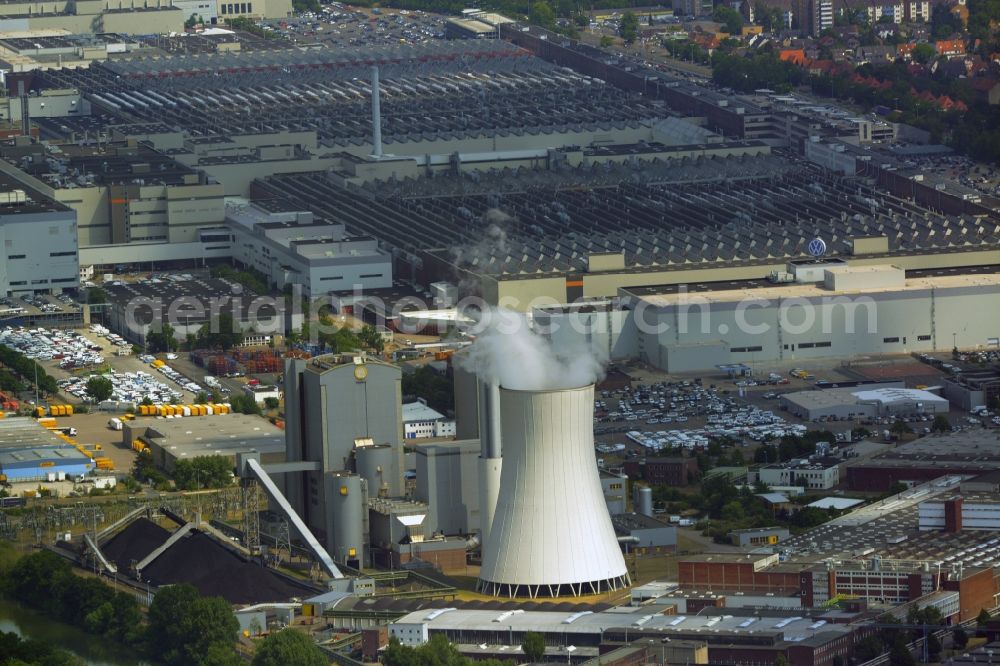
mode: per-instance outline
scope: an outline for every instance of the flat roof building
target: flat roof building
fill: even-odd
[[[231,413],[217,416],[172,418],[140,418],[124,422],[123,435],[123,445],[131,447],[132,442],[138,440],[148,445],[152,452],[153,462],[167,470],[172,470],[177,461],[203,456],[224,456],[236,463],[236,454],[254,450],[260,452],[262,464],[283,462],[285,458],[285,440],[283,431],[259,416]]]
[[[74,211],[40,191],[30,187],[6,173],[0,173],[0,244],[5,248],[0,265],[0,296],[29,295],[40,293],[57,293],[64,289],[75,289],[80,285],[77,237],[77,216]]]
[[[995,431],[985,429],[939,434],[930,434],[912,442],[902,444],[891,450],[865,460],[848,462],[845,470],[846,480],[851,490],[874,491],[886,491],[896,482],[921,483],[947,475],[967,475],[974,476],[1000,470],[1000,440]]]
[[[801,391],[783,394],[779,397],[779,405],[800,418],[813,421],[826,418],[841,420],[846,419],[886,417],[947,413],[950,408],[948,400],[926,390],[908,389],[898,383],[894,385],[873,385]]]
[[[94,469],[93,460],[72,446],[62,445],[61,446],[22,448],[6,448],[0,451],[0,473],[10,482],[43,481],[50,479],[62,480],[66,477],[73,477],[86,474]]]

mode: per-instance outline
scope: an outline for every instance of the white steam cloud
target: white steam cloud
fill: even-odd
[[[506,310],[491,309],[484,311],[475,329],[478,335],[466,354],[456,356],[461,367],[477,374],[481,379],[496,383],[505,388],[517,390],[551,390],[577,388],[603,379],[606,359],[598,356],[594,349],[582,341],[572,344],[553,343],[547,338],[530,329],[525,315]]]

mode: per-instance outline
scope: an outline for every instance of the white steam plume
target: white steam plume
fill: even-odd
[[[554,345],[549,339],[531,330],[524,315],[507,310],[491,309],[483,312],[481,320],[475,328],[479,335],[466,353],[455,357],[463,368],[475,373],[483,380],[496,383],[505,388],[517,390],[551,390],[577,388],[603,379],[606,359],[598,357],[593,348],[584,342]]]

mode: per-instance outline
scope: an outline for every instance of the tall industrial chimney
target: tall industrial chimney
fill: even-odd
[[[480,508],[481,532],[480,537],[483,553],[486,549],[489,533],[496,509],[499,495],[502,465],[502,449],[500,423],[500,400],[499,385],[478,379],[479,417],[479,435],[481,444],[480,465]]]
[[[628,586],[629,576],[608,511],[593,456],[592,416],[594,387],[590,385],[578,388],[546,391],[499,390],[503,459],[498,502],[484,551],[478,589],[493,596],[580,596]]]
[[[372,139],[373,148],[372,155],[375,158],[381,158],[383,154],[382,150],[381,127],[380,100],[379,73],[379,67],[376,65],[372,67],[371,93],[372,117],[373,134]]]
[[[30,102],[25,88],[25,84],[23,80],[17,80],[17,89],[21,111],[22,135],[26,136],[30,136],[30,129],[31,125],[30,118]]]

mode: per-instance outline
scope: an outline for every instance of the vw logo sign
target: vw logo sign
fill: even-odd
[[[825,254],[827,247],[825,242],[820,238],[815,238],[808,243],[807,248],[808,254],[813,257],[819,257]]]

